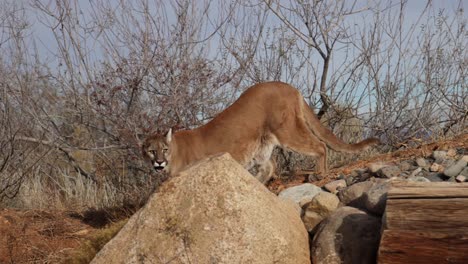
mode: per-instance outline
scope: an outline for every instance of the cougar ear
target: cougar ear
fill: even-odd
[[[170,128],[168,132],[167,132],[165,136],[167,144],[168,143],[170,143],[172,139],[172,128]]]

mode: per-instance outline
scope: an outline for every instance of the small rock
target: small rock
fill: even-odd
[[[465,167],[462,171],[461,173],[460,171],[460,175],[462,175],[468,177],[468,167]]]
[[[310,182],[314,182],[319,181],[325,178],[323,177],[325,176],[318,174],[317,174],[313,173],[315,174],[310,174],[308,177],[308,181]]]
[[[362,173],[361,173],[357,170],[353,170],[350,174],[349,176],[356,178],[360,176]]]
[[[411,172],[405,171],[404,171],[398,176],[401,177],[405,178],[409,177],[410,173]]]
[[[431,173],[429,174],[425,176],[423,176],[429,180],[429,181],[434,182],[440,182],[444,181],[444,177],[443,177],[444,175],[440,173]]]
[[[443,171],[443,166],[435,162],[430,166],[429,171],[434,172],[439,172]]]
[[[447,156],[447,152],[445,151],[433,151],[432,156],[434,159],[436,163],[444,163],[445,159],[446,161]]]
[[[461,159],[454,164],[448,167],[443,171],[446,176],[450,177],[454,177],[460,174],[467,165],[467,161],[463,160],[465,159]]]
[[[457,175],[459,176],[455,176],[457,177],[455,178],[457,182],[465,182],[467,178],[468,177],[461,175]]]
[[[408,176],[407,181],[414,182],[431,182],[430,180],[425,177],[421,176],[412,176],[414,177],[409,177]]]
[[[346,181],[343,179],[339,179],[341,180],[336,180],[326,184],[324,187],[325,189],[334,194],[338,192],[341,189],[346,187]]]
[[[334,212],[320,224],[314,237],[311,246],[311,252],[312,262],[316,264],[345,263],[360,263],[364,264],[371,263],[376,263],[377,254],[380,238],[380,234],[381,222],[380,218],[370,215],[363,211],[350,207],[341,207]]]
[[[421,171],[422,173],[422,169],[423,168],[419,167],[417,169],[412,172],[409,176],[410,177],[414,177],[420,173]]]
[[[399,168],[403,171],[410,171],[415,169],[415,166],[414,166],[412,161],[408,160],[407,160],[400,162],[398,166],[399,166]]]
[[[315,196],[309,204],[305,205],[305,211],[304,215],[302,219],[307,230],[311,232],[315,227],[317,225],[332,212],[337,209],[340,202],[337,196],[333,194],[326,192],[321,192]]]
[[[429,167],[429,165],[426,159],[422,158],[417,158],[416,160],[416,164],[420,167],[424,168]]]
[[[372,175],[371,174],[366,172],[366,173],[361,174],[359,178],[359,182],[363,182],[366,181],[372,177]]]
[[[381,169],[385,167],[390,166],[388,164],[380,162],[374,162],[376,163],[371,163],[367,165],[368,168],[370,172],[375,174],[376,173]]]
[[[306,210],[303,216],[302,215],[302,220],[306,229],[309,233],[311,233],[315,230],[314,229],[325,217],[316,212],[315,212],[311,210]]]
[[[468,162],[468,155],[465,155],[460,159],[463,160],[466,162]]]
[[[366,182],[362,182],[354,184],[346,188],[338,193],[338,197],[343,204],[359,208],[365,209],[365,202],[363,194],[371,188],[375,183],[370,181],[364,181]]]
[[[345,179],[346,183],[346,186],[349,186],[355,183],[355,177],[351,176],[349,176]]]
[[[378,215],[383,215],[383,214],[385,210],[387,193],[391,185],[391,183],[390,182],[387,182],[383,183],[377,184],[371,187],[365,194],[365,205],[367,210]]]
[[[310,203],[306,205],[306,209],[315,211],[323,215],[333,211],[338,208],[339,202],[340,202],[337,196],[327,192],[321,192],[315,196]]]
[[[451,177],[446,180],[448,182],[456,182],[456,177]]]
[[[455,157],[457,154],[457,150],[452,148],[447,151],[447,156],[451,157]]]
[[[312,201],[312,200],[318,193],[322,192],[321,188],[310,183],[305,183],[300,185],[288,188],[284,190],[279,193],[278,197],[282,199],[289,199],[293,201],[299,205],[302,209],[302,206]]]
[[[381,168],[377,171],[377,175],[382,178],[386,178],[390,179],[391,178],[400,176],[401,172],[402,172],[400,168],[397,166],[389,166]]]

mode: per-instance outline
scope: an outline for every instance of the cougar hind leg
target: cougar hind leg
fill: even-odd
[[[326,144],[319,140],[309,129],[307,125],[303,119],[298,117],[294,121],[287,124],[281,129],[275,132],[279,141],[281,145],[289,149],[302,154],[315,157],[317,160],[317,173],[324,173],[328,171],[327,164],[327,149]]]
[[[276,166],[275,162],[271,159],[261,164],[259,164],[259,166],[257,174],[255,176],[262,184],[266,184],[272,177],[275,171],[276,167]]]

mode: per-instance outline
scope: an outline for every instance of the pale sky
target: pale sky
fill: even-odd
[[[37,12],[32,11],[32,9],[28,8],[28,20],[31,24],[31,36],[33,36],[36,41],[37,48],[40,54],[43,59],[47,58],[48,63],[52,67],[56,66],[56,62],[54,58],[53,54],[57,49],[57,45],[52,33],[51,30],[41,23],[40,20],[44,20],[44,17],[40,18]],[[428,2],[424,0],[408,0],[406,12],[407,12],[405,26],[408,26],[416,21],[420,13]],[[444,9],[450,11],[450,13],[457,8],[459,1],[455,0],[434,0],[431,1],[433,8],[430,14],[434,15],[440,10]],[[96,4],[97,0],[78,0],[78,7],[83,13],[85,18],[90,17],[86,14],[89,13],[91,9],[90,3],[94,1]],[[94,49],[94,45],[91,49],[95,53],[91,56],[98,60],[101,57],[99,49]],[[365,6],[370,2],[374,2],[371,0],[359,0],[357,7]],[[39,2],[47,4],[53,4],[54,1],[41,0]],[[24,0],[19,1],[26,5],[32,1]],[[462,3],[464,9],[468,2],[468,0],[463,0]],[[15,0],[0,0],[0,2],[7,3]],[[362,19],[355,17],[357,23],[362,23]],[[108,2],[114,2],[118,5],[119,0],[111,1]],[[216,15],[217,10],[215,8],[212,12]],[[88,45],[92,45],[94,44],[91,41]]]

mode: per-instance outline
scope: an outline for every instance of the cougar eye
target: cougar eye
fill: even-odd
[[[165,154],[168,150],[168,148],[164,148],[163,151]]]

